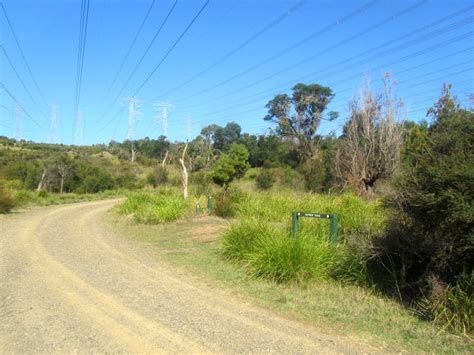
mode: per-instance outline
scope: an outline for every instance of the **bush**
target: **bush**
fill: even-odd
[[[210,194],[211,188],[211,180],[208,175],[205,171],[200,171],[192,173],[191,178],[190,177],[191,184],[194,188],[194,192],[197,196],[206,195],[206,196]]]
[[[214,196],[214,206],[213,213],[217,216],[224,218],[234,217],[235,213],[233,206],[233,202],[232,197],[230,192],[224,191]]]
[[[424,314],[432,312],[431,318],[440,320],[439,309],[448,310],[451,315],[445,319],[447,328],[455,324],[447,319],[463,317],[464,307],[460,306],[467,283],[463,281],[467,275],[473,275],[474,245],[474,215],[473,211],[474,197],[474,113],[459,109],[446,92],[432,111],[435,117],[432,124],[425,130],[412,130],[408,136],[405,152],[403,171],[396,184],[396,191],[388,200],[388,205],[395,210],[388,230],[373,242],[372,248],[374,252],[369,265],[374,277],[386,292],[402,298],[406,303],[417,303],[421,300],[433,304],[423,308]],[[471,318],[471,323],[457,322],[467,329],[474,329]]]
[[[236,207],[247,197],[243,192],[239,190],[234,188],[234,189],[225,190],[225,189],[214,195],[214,208],[213,213],[218,216],[223,218],[227,218],[234,217],[236,212]]]
[[[263,190],[265,190],[269,189],[274,185],[275,181],[276,181],[275,176],[269,169],[263,169],[260,173],[256,178],[256,182],[257,186],[258,187]]]
[[[186,210],[187,206],[186,202],[178,191],[170,189],[162,189],[152,193],[141,192],[130,194],[125,202],[118,207],[118,213],[129,215],[137,222],[149,224],[154,224],[174,221],[182,217]]]
[[[160,165],[155,168],[153,172],[150,173],[147,177],[147,183],[148,183],[154,187],[156,187],[168,183],[168,172],[166,168]]]
[[[336,248],[326,239],[319,239],[304,233],[299,234],[297,238],[292,238],[288,230],[267,222],[260,221],[255,219],[245,219],[239,223],[234,225],[224,234],[222,252],[226,259],[242,261],[246,266],[250,274],[256,277],[260,277],[280,283],[286,283],[290,282],[299,283],[315,278],[324,279],[329,277],[336,259]]]
[[[444,285],[435,278],[433,276],[430,281],[431,287],[431,293],[416,304],[417,312],[422,318],[433,321],[441,327],[455,329],[459,330],[465,334],[473,331],[474,317],[474,274],[471,274],[470,277],[466,277],[454,286]]]
[[[15,206],[15,201],[10,193],[2,187],[0,185],[0,213],[7,213],[11,211]]]

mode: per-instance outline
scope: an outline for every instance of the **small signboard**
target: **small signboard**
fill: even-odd
[[[330,221],[331,241],[336,244],[337,242],[337,215],[333,214],[316,213],[310,212],[292,212],[292,233],[293,237],[296,237],[298,232],[299,226],[299,218],[302,217],[329,219]]]

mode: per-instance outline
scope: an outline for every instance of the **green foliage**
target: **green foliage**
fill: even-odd
[[[331,268],[336,258],[335,248],[326,240],[317,240],[313,237],[306,234],[302,234],[293,239],[288,232],[272,224],[263,222],[257,219],[244,219],[239,223],[234,225],[223,235],[223,255],[229,259],[242,261],[253,276],[265,278],[279,283],[286,282],[300,283],[312,278],[324,279],[329,277]]]
[[[168,172],[166,168],[159,165],[153,170],[155,171],[150,172],[147,177],[147,183],[155,187],[169,183],[168,182]]]
[[[281,136],[296,139],[299,143],[298,149],[300,156],[308,158],[312,156],[312,140],[320,124],[324,111],[335,95],[329,87],[322,86],[318,84],[306,84],[298,83],[293,88],[293,94],[291,98],[286,94],[281,94],[277,95],[267,103],[268,114],[263,119],[278,124],[277,131]],[[337,113],[329,113],[329,119],[333,119],[337,117]],[[294,110],[295,114],[291,114],[292,110]]]
[[[211,177],[216,184],[223,186],[227,188],[230,182],[232,182],[235,178],[242,177],[247,169],[249,168],[248,159],[249,154],[245,146],[241,144],[233,143],[230,148],[229,152],[221,154],[211,173]]]
[[[231,189],[229,190],[223,190],[218,193],[214,195],[214,209],[213,213],[217,216],[224,218],[234,217],[236,212],[235,207],[247,196],[237,189]]]
[[[417,313],[423,318],[434,322],[441,327],[459,330],[465,334],[473,331],[474,317],[474,274],[471,274],[470,277],[464,277],[457,283],[453,286],[444,286],[440,284],[434,279],[432,281],[432,289],[430,295],[424,298],[416,304]]]
[[[183,216],[188,206],[181,194],[178,190],[169,188],[156,189],[154,192],[139,192],[130,194],[124,202],[118,207],[118,212],[130,216],[135,221],[141,223],[152,224],[163,223],[177,220]]]
[[[251,275],[267,278],[279,282],[303,282],[310,279],[325,279],[332,276],[347,281],[365,284],[369,282],[364,260],[354,245],[362,246],[383,230],[385,223],[385,214],[378,202],[368,202],[350,194],[335,196],[300,194],[276,194],[266,192],[242,196],[240,200],[234,203],[233,210],[239,221],[232,225],[223,237],[222,253],[226,258],[242,261]],[[336,247],[329,243],[329,224],[327,220],[311,219],[300,219],[300,233],[296,239],[290,236],[291,220],[291,212],[296,210],[310,212],[333,213],[339,216],[339,234],[340,244]]]
[[[431,111],[434,116],[434,120],[429,127],[413,127],[406,144],[403,172],[396,184],[396,191],[387,202],[395,211],[388,231],[374,242],[372,248],[376,253],[371,259],[371,268],[377,280],[387,291],[400,297],[407,302],[420,299],[435,300],[433,307],[424,307],[433,310],[433,318],[437,317],[438,304],[457,304],[452,298],[463,295],[461,291],[451,292],[466,284],[460,281],[473,273],[474,243],[474,113],[466,110],[457,109],[458,105],[452,102],[449,93],[444,91],[442,97]],[[472,317],[470,323],[462,326],[469,330],[473,330]],[[436,292],[440,288],[446,292]],[[390,271],[382,273],[383,268]],[[457,312],[463,312],[462,308]]]
[[[276,180],[276,178],[274,174],[271,170],[267,169],[263,169],[258,176],[257,176],[255,181],[258,188],[265,190],[270,189],[274,184]]]

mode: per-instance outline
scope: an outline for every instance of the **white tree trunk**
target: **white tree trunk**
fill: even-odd
[[[165,167],[165,164],[169,153],[168,149],[165,154],[165,156],[162,162],[161,163],[161,167]]]
[[[48,168],[44,167],[42,175],[37,187],[37,192],[41,191],[45,186],[45,182],[47,174],[47,169]]]
[[[136,153],[133,141],[132,143],[131,148],[131,162],[134,163],[136,158]]]
[[[188,197],[188,173],[184,160],[186,152],[188,145],[188,143],[186,143],[182,156],[179,160],[183,170],[182,175],[183,195],[183,196],[186,200]]]

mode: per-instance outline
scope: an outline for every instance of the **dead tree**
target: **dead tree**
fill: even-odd
[[[393,83],[390,75],[386,74],[384,80],[384,93],[377,95],[370,90],[368,80],[366,80],[360,95],[352,100],[349,107],[350,116],[344,127],[343,135],[336,156],[336,172],[339,178],[363,195],[370,197],[373,192],[374,185],[381,179],[393,176],[399,167],[400,161],[400,150],[402,142],[402,131],[401,102],[393,99]]]
[[[39,182],[37,186],[37,192],[39,192],[47,187],[47,180],[48,170],[47,166],[44,166],[43,169],[42,175]]]
[[[184,161],[187,148],[188,148],[188,143],[186,143],[186,144],[183,151],[182,156],[179,160],[183,170],[182,175],[183,195],[183,196],[186,200],[188,197],[188,172]]]
[[[169,151],[167,150],[163,159],[161,163],[161,167],[164,168],[165,166],[166,161],[169,153]]]
[[[58,173],[60,177],[60,194],[63,194],[64,184],[65,179],[68,174],[68,165],[62,162],[58,164]]]

